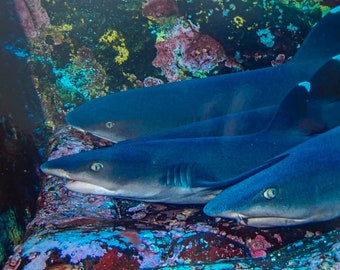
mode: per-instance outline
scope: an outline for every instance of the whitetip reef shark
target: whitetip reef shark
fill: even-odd
[[[134,139],[127,140],[127,141],[134,140],[168,139],[187,138],[209,137],[228,136],[242,135],[254,133],[263,130],[269,123],[278,109],[279,105],[266,107],[235,113],[213,118],[198,122],[156,132],[150,134],[142,135]]]
[[[328,130],[340,124],[340,56],[336,56],[323,65],[308,82],[302,82],[293,88],[281,103],[275,115],[267,128],[260,132],[241,136],[229,136],[160,140],[147,140],[116,143],[116,146],[89,151],[45,162],[40,168],[44,173],[75,180],[67,183],[67,187],[74,191],[104,195],[110,195],[121,198],[154,202],[160,202],[184,204],[204,204],[214,197],[225,188],[265,169],[278,161],[272,158],[292,147],[304,142],[314,135]]]
[[[296,225],[307,223],[326,221],[340,217],[340,126],[307,141],[283,153],[274,159],[280,162],[273,162],[272,166],[228,188],[207,203],[203,211],[208,215],[236,219],[239,223],[256,227],[266,227]]]
[[[278,105],[287,94],[297,83],[307,80],[331,57],[340,53],[340,5],[330,11],[311,31],[291,61],[279,66],[216,76],[204,79],[191,80],[116,93],[87,102],[69,113],[66,117],[67,123],[76,128],[87,131],[97,136],[116,142],[134,138],[147,134],[225,115],[269,106]],[[201,128],[191,129],[190,137],[204,137],[207,133],[201,133]],[[174,132],[165,136],[183,137],[183,132]],[[215,128],[209,133],[213,135],[221,133],[221,129]],[[211,126],[217,126],[212,121]]]

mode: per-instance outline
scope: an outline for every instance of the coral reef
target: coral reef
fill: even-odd
[[[289,61],[289,59],[286,60],[286,58],[284,54],[280,54],[274,59],[276,60],[272,60],[271,63],[272,66],[276,66],[282,64],[287,61]]]
[[[213,70],[218,67],[218,63],[225,60],[225,55],[223,47],[218,42],[208,35],[204,35],[199,32],[199,27],[188,21],[177,19],[173,27],[160,41],[156,42],[155,46],[157,50],[157,56],[152,62],[155,67],[160,67],[167,80],[170,82],[186,79],[189,75],[196,77],[205,77]]]
[[[159,20],[165,17],[171,16],[174,15],[178,15],[179,11],[179,9],[176,1],[174,0],[149,0],[143,5],[142,14],[142,15],[149,18],[150,19],[154,19]]]
[[[106,76],[106,72],[94,57],[92,51],[83,45],[77,52],[76,56],[71,60],[73,61],[63,69],[55,69],[54,72],[57,78],[56,85],[59,89],[58,94],[62,102],[72,104],[75,106],[80,104],[93,98],[97,98],[106,95],[108,91],[106,84],[105,86]]]
[[[133,258],[132,256],[125,253],[119,252],[118,250],[114,249],[110,251],[109,251],[100,259],[98,264],[94,265],[94,270],[109,270],[113,269],[122,270],[129,270],[140,269],[139,266],[140,266],[136,258]]]
[[[152,77],[158,79],[162,76],[160,69],[168,81],[173,81],[210,76],[216,74],[269,66],[278,54],[285,54],[288,59],[294,53],[313,23],[321,16],[322,11],[314,7],[310,13],[291,9],[291,5],[262,2],[255,5],[245,2],[201,1],[186,1],[158,0],[126,2],[113,6],[106,0],[102,0],[95,5],[89,3],[72,0],[66,3],[55,1],[18,1],[21,8],[17,9],[23,26],[33,32],[35,37],[30,39],[29,48],[21,51],[15,47],[11,50],[29,61],[35,87],[40,96],[46,112],[46,125],[56,127],[62,124],[65,113],[87,100],[112,92],[137,87],[143,87],[143,79],[135,80],[123,74],[132,74],[138,78]],[[90,51],[89,61],[81,62],[79,56],[85,48]],[[259,37],[256,33],[260,29],[270,29],[270,33]],[[261,40],[270,47],[263,45]],[[27,17],[29,22],[23,21]]]
[[[272,47],[274,46],[275,42],[274,43],[275,36],[273,36],[270,32],[270,30],[266,28],[267,29],[261,29],[257,30],[257,34],[260,38],[261,43],[266,46],[271,48]]]
[[[36,141],[28,139],[28,144],[41,146],[46,140],[46,131],[55,132],[49,143],[49,159],[110,145],[108,142],[68,128],[60,128],[68,111],[86,101],[116,91],[125,90],[132,87],[146,87],[162,83],[160,69],[168,82],[281,64],[294,54],[313,24],[332,6],[336,5],[336,1],[264,1],[256,2],[238,1],[174,0],[122,1],[114,5],[109,0],[91,1],[14,0],[17,12],[29,45],[25,46],[19,39],[5,47],[14,55],[28,63],[32,81],[44,108],[46,120],[35,135]],[[339,221],[291,228],[259,229],[244,227],[225,219],[214,219],[204,216],[200,207],[179,206],[133,202],[106,197],[74,193],[65,188],[65,179],[49,178],[45,177],[37,204],[39,210],[33,221],[27,226],[25,237],[26,241],[14,249],[14,253],[7,262],[4,269],[126,269],[169,267],[173,269],[259,268],[339,268]],[[17,244],[27,223],[34,211],[24,203],[19,208],[21,213],[14,211],[2,212],[0,225],[6,232],[1,239],[0,254],[9,251],[9,247]],[[17,143],[24,137],[15,129],[6,129],[3,146],[11,153],[33,153],[30,148],[23,148]],[[34,191],[23,194],[37,194],[36,171],[24,170],[32,175]],[[14,159],[6,159],[2,164],[5,172],[10,173],[11,163]],[[16,214],[25,217],[22,223],[11,223]],[[2,156],[19,158],[17,154],[6,155]],[[10,205],[15,205],[15,200],[9,200]],[[15,184],[10,187],[16,189],[20,185]],[[13,179],[6,174],[3,179]],[[2,121],[2,128],[8,125]],[[20,194],[14,198],[24,198]]]
[[[184,262],[189,264],[196,263],[206,263],[213,262],[224,259],[238,258],[242,258],[247,257],[248,251],[245,246],[224,236],[218,235],[211,233],[202,232],[197,234],[180,239],[177,244],[180,244],[181,247],[185,246],[186,248],[174,251],[170,250],[170,255],[178,257],[177,262],[182,263]],[[178,254],[174,255],[173,253],[177,251]]]
[[[154,86],[157,85],[165,83],[160,79],[152,77],[148,76],[150,77],[145,78],[143,81],[143,86],[146,87]]]
[[[115,62],[119,64],[120,65],[125,62],[128,58],[129,56],[129,52],[127,48],[126,47],[125,40],[122,35],[122,34],[118,32],[115,30],[110,29],[104,34],[100,37],[99,42],[107,45],[112,47],[115,52],[116,52],[117,56],[115,56]]]

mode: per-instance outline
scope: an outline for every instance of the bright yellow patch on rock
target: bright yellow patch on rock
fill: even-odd
[[[129,52],[126,46],[124,36],[123,38],[122,34],[115,30],[111,29],[110,29],[100,37],[99,42],[107,45],[112,47],[113,49],[117,54],[114,61],[120,65],[125,62],[128,58],[129,56]]]

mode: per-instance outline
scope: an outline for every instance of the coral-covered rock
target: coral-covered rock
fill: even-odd
[[[129,254],[124,253],[114,249],[106,253],[100,260],[98,264],[94,265],[94,270],[110,270],[114,269],[119,270],[130,270],[139,269],[139,264],[136,258]]]
[[[254,239],[250,239],[248,242],[248,245],[250,249],[251,254],[253,258],[262,257],[266,255],[266,250],[273,246],[267,241],[266,241],[265,237],[261,235],[257,235]]]
[[[214,39],[208,35],[204,35],[199,32],[199,27],[188,21],[177,19],[176,23],[167,35],[155,44],[157,51],[156,57],[152,63],[155,67],[160,67],[167,80],[171,82],[181,80],[191,76],[196,77],[205,77],[213,70],[218,67],[218,63],[224,61],[226,56],[223,47]]]
[[[20,22],[25,34],[28,39],[36,38],[38,33],[37,32],[39,29],[49,24],[50,20],[48,15],[46,11],[41,5],[40,0],[14,0],[14,2],[16,9]]]
[[[199,206],[185,206],[156,204],[115,199],[111,197],[77,193],[67,190],[65,186],[66,179],[51,177],[45,180],[38,201],[38,213],[34,219],[27,228],[25,241],[16,251],[7,263],[6,269],[24,268],[29,269],[70,269],[125,269],[156,268],[164,266],[175,267],[183,267],[202,263],[207,264],[223,260],[232,259],[231,267],[238,268],[237,264],[248,265],[250,269],[256,261],[251,261],[250,255],[257,257],[272,253],[288,244],[301,239],[306,236],[306,228],[300,226],[289,231],[285,228],[257,229],[239,225],[232,221],[228,221],[223,219],[217,220],[205,216]],[[55,139],[50,141],[50,145],[54,152],[49,156],[54,158],[63,155],[91,149],[106,145],[104,141],[71,129],[65,128],[55,135]],[[317,227],[310,226],[308,230],[311,237],[318,234],[320,229],[327,230],[327,223]],[[328,224],[331,228],[337,225]]]
[[[160,79],[152,77],[148,76],[150,77],[146,77],[143,81],[143,86],[145,87],[149,87],[162,84],[165,83]]]
[[[157,19],[178,14],[179,12],[178,6],[175,0],[149,0],[144,4],[142,12],[143,16]]]
[[[249,252],[247,248],[243,245],[229,238],[217,234],[201,232],[196,234],[190,235],[186,237],[183,237],[175,242],[174,249],[169,252],[173,255],[172,256],[176,255],[178,262],[195,263],[213,262],[219,260],[223,259],[240,258],[244,258],[248,256]],[[172,254],[177,253],[179,254]]]
[[[88,47],[82,46],[78,51],[76,57],[73,58],[71,63],[62,69],[55,69],[54,71],[57,77],[56,84],[60,90],[59,97],[64,103],[73,103],[77,105],[85,100],[88,100],[106,95],[108,91],[106,84],[105,86],[106,78],[106,73],[102,66],[95,59],[92,52]]]

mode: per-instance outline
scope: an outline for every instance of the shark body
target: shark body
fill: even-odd
[[[212,137],[225,136],[231,136],[244,135],[258,132],[266,128],[279,108],[279,105],[275,105],[256,109],[239,112],[209,119],[202,121],[173,128],[151,133],[151,134],[142,135],[136,138],[138,140],[158,140],[184,138]]]
[[[204,204],[218,194],[222,189],[247,178],[270,166],[276,159],[266,162],[286,150],[307,140],[315,134],[326,131],[340,124],[340,56],[336,56],[318,70],[309,82],[302,82],[292,89],[281,103],[275,116],[267,128],[260,132],[248,135],[159,140],[140,140],[119,143],[112,147],[85,152],[49,161],[40,167],[44,173],[76,180],[67,184],[68,188],[75,191],[105,195],[110,195],[120,198],[157,202],[192,204]]]
[[[295,225],[306,223],[324,221],[340,217],[340,126],[329,131],[299,145],[276,157],[279,162],[241,182],[226,189],[212,200],[205,206],[204,211],[207,215],[236,219],[243,224],[258,227],[265,227]]]
[[[71,126],[90,132],[97,136],[116,142],[137,137],[143,135],[225,115],[279,104],[286,95],[298,82],[307,80],[332,56],[340,53],[340,35],[338,30],[340,26],[340,8],[336,7],[331,11],[313,28],[292,60],[285,64],[279,66],[218,76],[197,80],[192,80],[123,92],[115,93],[89,102],[76,108],[67,115],[66,120]],[[199,128],[193,130],[192,137],[198,137],[203,136]],[[184,136],[181,132],[172,134],[173,138]],[[215,129],[218,134],[222,132]]]

